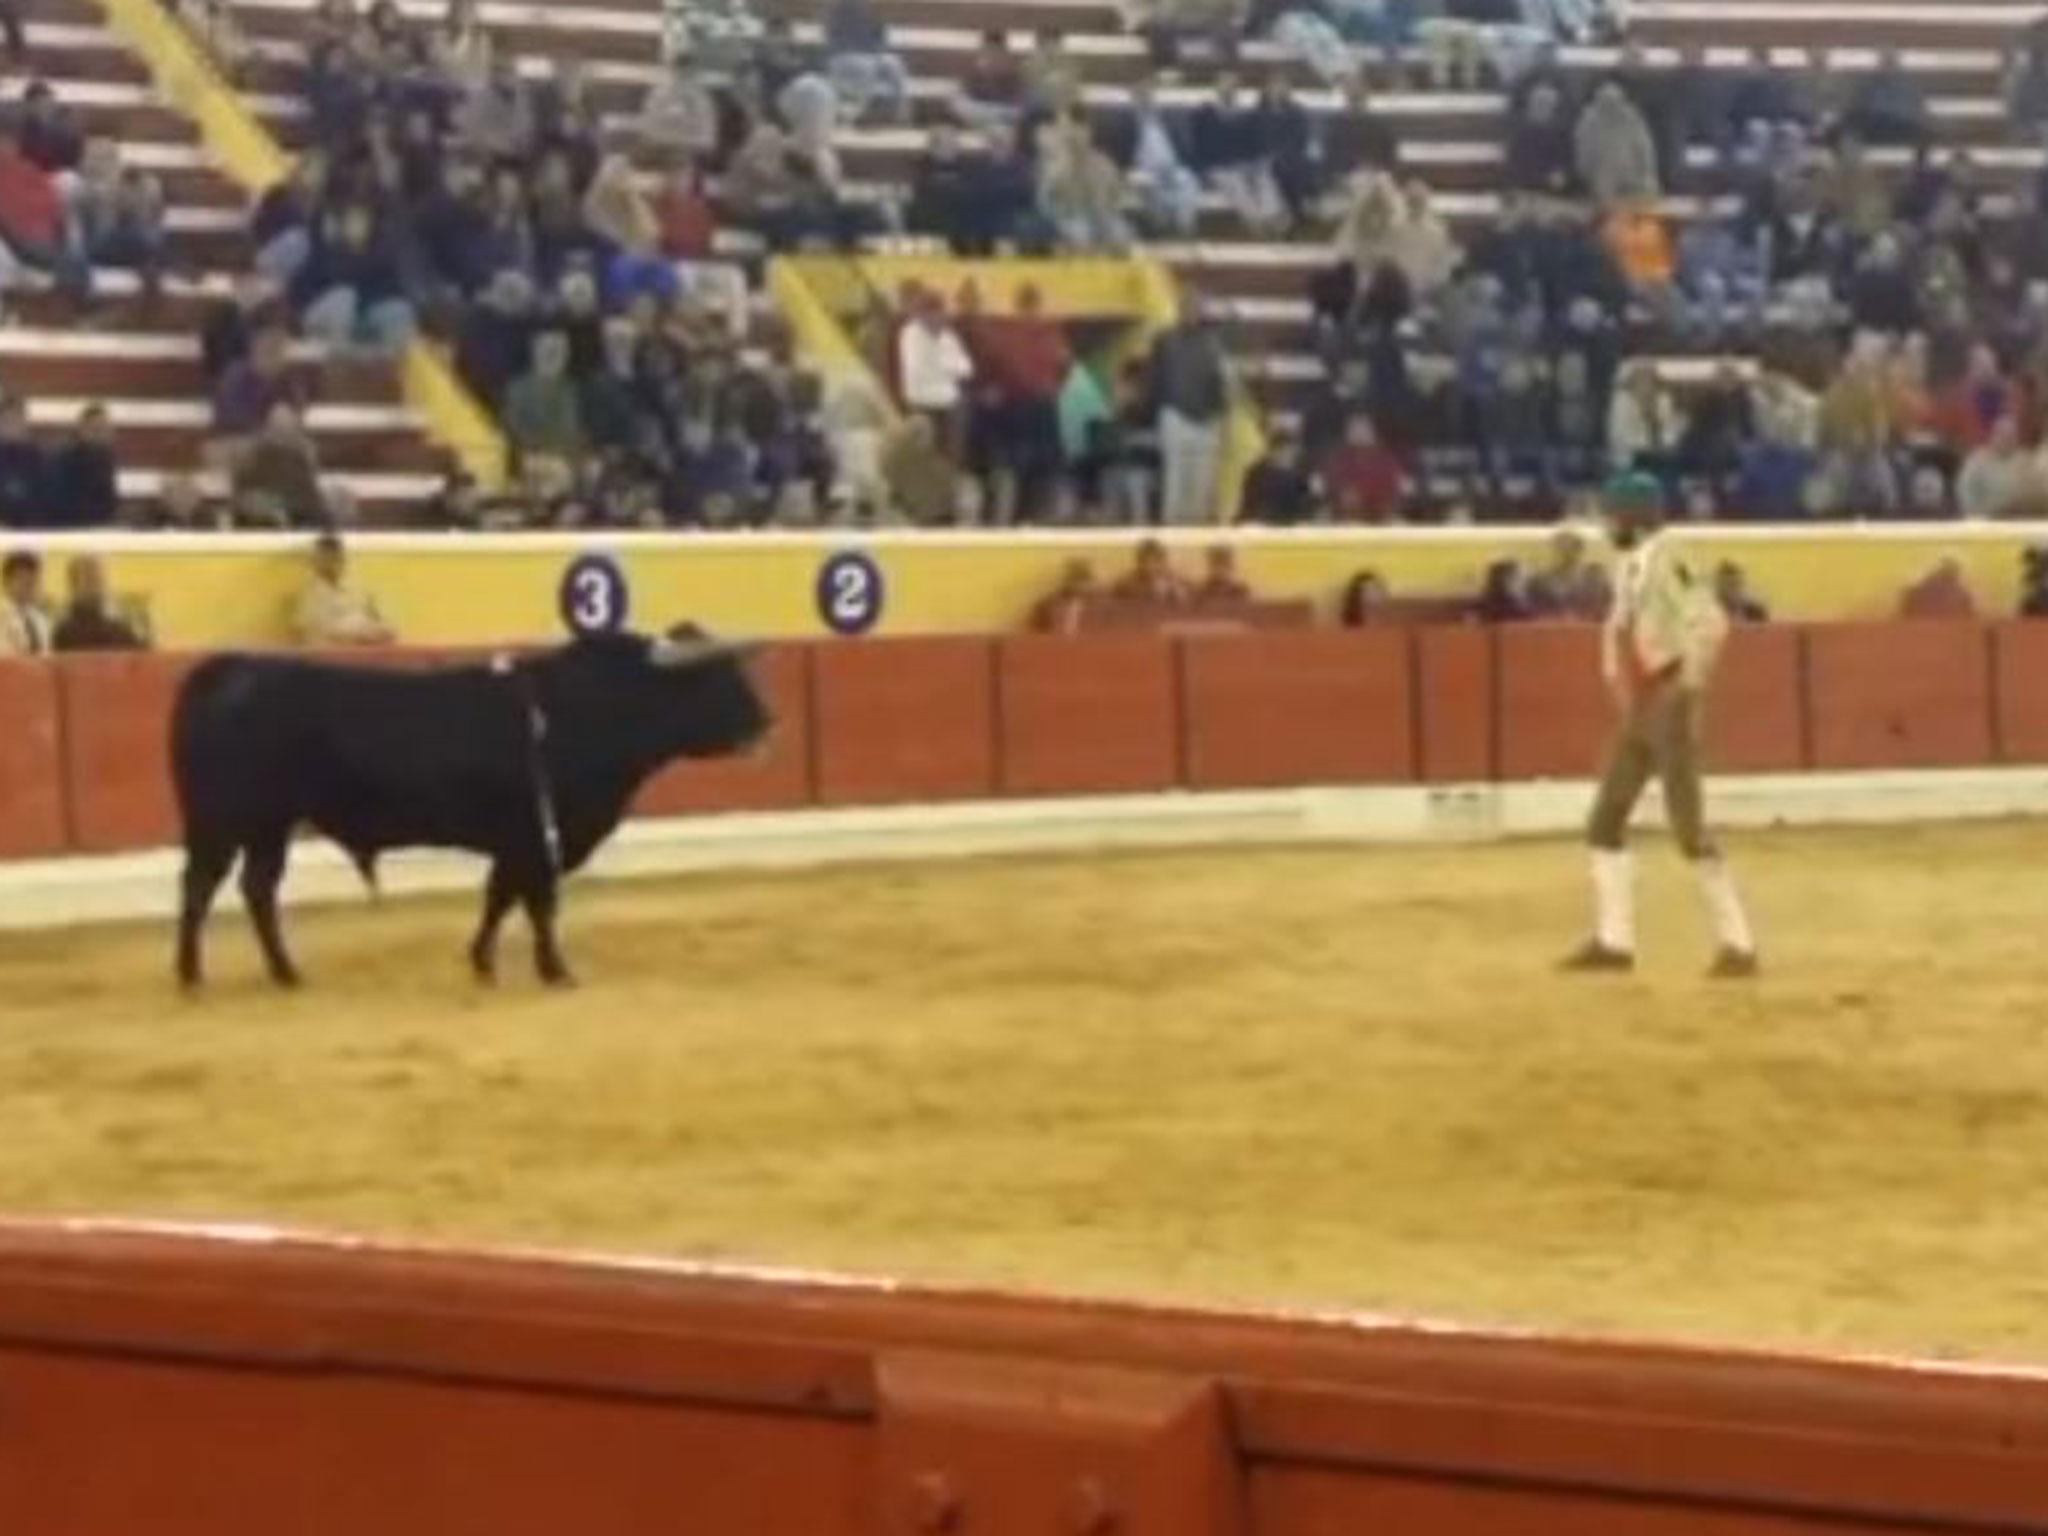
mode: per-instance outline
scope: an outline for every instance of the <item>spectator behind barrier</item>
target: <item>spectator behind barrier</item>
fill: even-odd
[[[33,552],[18,550],[9,552],[0,563],[0,656],[40,656],[53,650],[54,630],[41,589],[41,559]]]
[[[104,568],[98,556],[79,555],[68,562],[66,570],[68,600],[54,627],[53,644],[57,651],[123,650],[148,648],[141,625],[111,611]]]
[[[1174,569],[1166,547],[1158,538],[1145,538],[1136,547],[1132,566],[1113,586],[1112,595],[1120,600],[1164,606],[1186,604],[1191,594],[1187,583]]]
[[[1389,588],[1383,576],[1376,570],[1366,569],[1358,572],[1348,581],[1340,597],[1339,610],[1340,622],[1346,627],[1356,628],[1369,626],[1383,618],[1390,598]]]
[[[1902,594],[1899,606],[1899,617],[1911,619],[1953,619],[1974,617],[1978,607],[1969,587],[1960,561],[1953,557],[1944,557],[1924,576],[1907,587]]]
[[[1528,578],[1526,597],[1532,617],[1600,622],[1607,617],[1612,598],[1612,586],[1602,566],[1587,558],[1586,535],[1579,527],[1567,524],[1552,531],[1548,562]]]
[[[1228,544],[1215,544],[1205,551],[1204,576],[1192,595],[1196,603],[1228,604],[1246,602],[1253,598],[1252,589],[1239,573],[1235,548]]]
[[[311,550],[311,574],[295,600],[292,611],[294,638],[306,646],[353,646],[389,644],[395,640],[395,632],[385,620],[374,597],[348,581],[346,552],[340,535],[329,532],[317,536]]]
[[[1100,595],[1101,588],[1091,562],[1076,557],[1066,562],[1058,585],[1035,603],[1030,614],[1029,626],[1035,633],[1072,634],[1078,632],[1088,605]]]
[[[2048,618],[2048,546],[2032,545],[2021,552],[2022,570],[2018,612],[2023,618]]]

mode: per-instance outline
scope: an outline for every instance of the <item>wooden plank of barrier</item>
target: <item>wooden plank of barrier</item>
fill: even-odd
[[[777,645],[749,664],[749,669],[774,722],[769,736],[753,754],[728,758],[674,762],[648,782],[634,801],[630,814],[652,816],[721,811],[787,809],[807,805],[813,797],[811,727],[812,702],[810,649],[800,645]]]
[[[1188,637],[1181,642],[1188,785],[1200,789],[1280,785],[1403,782],[1414,778],[1416,748],[1409,638],[1403,629],[1381,628]]]
[[[1819,625],[1809,628],[1807,646],[1814,767],[1832,769],[1980,766],[1992,760],[1989,642],[1986,626],[1974,621],[1921,621]]]
[[[996,782],[992,642],[976,637],[919,637],[822,642],[812,649],[812,674],[815,781],[818,801],[832,804],[973,798],[992,794]]]
[[[1806,747],[1805,706],[1802,683],[1802,639],[1797,626],[1750,625],[1733,628],[1720,659],[1707,701],[1706,748],[1709,771],[1719,773],[1793,772],[1805,766]]]
[[[2017,763],[2048,762],[2048,624],[2037,620],[2016,620],[1993,625],[1995,713],[1998,754],[2001,761]]]
[[[97,852],[160,846],[179,842],[179,821],[169,766],[168,735],[171,710],[178,685],[200,658],[190,654],[131,652],[66,655],[56,662],[63,734],[64,783],[70,809],[73,846],[80,851]]]
[[[1599,627],[1588,622],[1503,625],[1497,632],[1498,699],[1498,775],[1505,780],[1588,777],[1596,772],[1613,725],[1614,706],[1602,678]]]
[[[1496,662],[1493,630],[1479,625],[1428,626],[1414,630],[1419,775],[1428,783],[1471,782],[1492,779],[1497,770]]]
[[[69,840],[62,764],[59,697],[55,669],[45,661],[21,659],[0,661],[0,754],[0,858],[44,857],[64,851]]]
[[[1179,704],[1173,641],[1157,635],[1104,635],[1065,637],[1022,636],[999,642],[997,671],[1000,787],[1010,794],[1052,794],[1155,791],[1181,782]]]

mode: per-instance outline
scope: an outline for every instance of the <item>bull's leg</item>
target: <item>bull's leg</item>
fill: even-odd
[[[523,883],[521,895],[534,935],[536,972],[542,981],[550,986],[565,986],[573,984],[574,979],[560,951],[555,931],[558,885],[552,873],[535,873]]]
[[[234,848],[188,839],[182,882],[182,896],[177,938],[176,970],[180,985],[190,989],[203,982],[202,933],[215,894],[234,861]]]
[[[276,898],[286,864],[289,834],[287,828],[250,841],[243,850],[241,890],[273,981],[283,987],[296,987],[301,979],[283,943]]]
[[[519,882],[507,862],[500,858],[492,863],[485,889],[480,923],[469,949],[469,956],[474,974],[480,982],[495,981],[496,946],[498,931],[503,919],[518,896]]]

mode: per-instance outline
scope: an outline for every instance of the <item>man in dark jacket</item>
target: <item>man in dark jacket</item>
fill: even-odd
[[[1157,408],[1162,460],[1162,498],[1164,519],[1180,525],[1214,520],[1223,432],[1229,408],[1229,373],[1222,342],[1204,300],[1194,297],[1183,301],[1182,318],[1155,339],[1151,360],[1151,397]]]
[[[61,651],[119,650],[144,649],[148,643],[135,627],[110,611],[104,569],[98,557],[82,554],[72,559],[67,568],[68,603],[56,621],[53,637],[54,649]]]
[[[47,503],[43,526],[62,528],[105,527],[115,523],[118,513],[117,474],[110,421],[105,405],[95,402],[82,409],[75,428],[49,456],[47,474]]]
[[[25,402],[16,397],[0,401],[0,525],[17,528],[42,526],[49,468],[44,450],[31,434]]]

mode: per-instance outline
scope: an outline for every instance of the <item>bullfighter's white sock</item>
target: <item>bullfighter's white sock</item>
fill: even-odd
[[[1633,954],[1636,940],[1632,857],[1628,850],[1593,849],[1591,854],[1592,873],[1596,905],[1596,938],[1605,949],[1622,954]]]
[[[1715,857],[1697,861],[1696,870],[1715,930],[1717,939],[1724,948],[1746,954],[1754,952],[1755,941],[1745,908],[1725,860]]]

